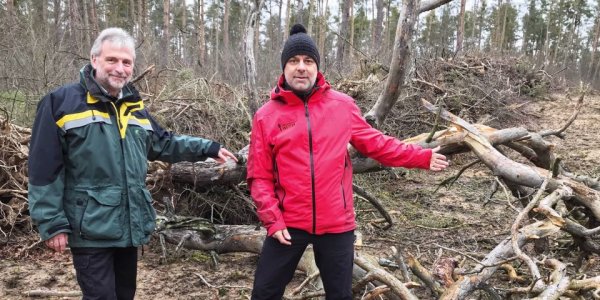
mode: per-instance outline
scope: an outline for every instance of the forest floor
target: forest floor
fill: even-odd
[[[518,212],[509,206],[505,193],[500,190],[487,203],[483,200],[494,179],[490,171],[482,165],[468,169],[450,189],[442,188],[434,192],[441,181],[455,174],[475,157],[470,154],[451,156],[452,165],[448,170],[436,174],[420,171],[407,171],[398,180],[386,172],[355,176],[358,184],[369,183],[368,190],[380,197],[394,218],[396,224],[390,229],[383,231],[371,225],[374,219],[380,218],[375,210],[365,201],[357,199],[357,217],[364,244],[358,251],[386,258],[391,256],[390,246],[395,246],[404,252],[413,254],[426,267],[430,267],[438,257],[469,257],[480,259],[509,234],[511,226]],[[220,255],[216,267],[209,253],[198,251],[183,250],[169,258],[167,263],[160,263],[161,247],[155,237],[139,257],[139,262],[137,299],[248,299],[258,255],[238,253]],[[79,291],[70,255],[53,253],[41,246],[33,247],[25,258],[14,259],[16,249],[4,246],[0,251],[0,299],[30,299],[22,294],[30,290]],[[548,138],[556,146],[555,150],[563,159],[564,164],[570,171],[594,177],[600,176],[600,148],[598,144],[600,128],[600,95],[586,96],[584,105],[577,119],[566,131],[566,139]],[[504,127],[523,126],[530,130],[556,129],[566,122],[575,107],[575,101],[570,101],[563,95],[556,94],[549,100],[530,102],[523,107],[529,119],[522,124],[508,124]],[[553,242],[551,247],[554,256],[570,262],[573,258],[571,252]],[[288,288],[295,288],[306,276],[299,271]],[[414,291],[423,299],[434,298],[425,288],[418,288]],[[472,262],[467,259],[464,265],[472,267]],[[513,199],[512,205],[519,208],[519,204]],[[29,240],[33,245],[36,236]],[[49,297],[71,299],[78,298]]]

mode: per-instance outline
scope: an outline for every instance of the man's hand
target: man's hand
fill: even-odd
[[[437,147],[433,149],[432,150],[432,154],[430,162],[430,170],[433,171],[441,171],[448,167],[449,163],[444,155],[442,154],[436,153],[440,150],[440,146]]]
[[[287,245],[291,245],[291,237],[287,229],[282,229],[284,230],[279,230],[275,232],[272,236],[272,237],[276,239],[282,244]]]
[[[224,148],[220,148],[219,152],[218,153],[218,158],[216,158],[216,161],[220,163],[223,163],[228,159],[226,158],[230,158],[237,162],[237,159],[234,154],[231,153],[231,152]]]
[[[46,246],[55,251],[61,253],[65,250],[68,244],[68,238],[66,233],[60,233],[56,235],[45,241]]]

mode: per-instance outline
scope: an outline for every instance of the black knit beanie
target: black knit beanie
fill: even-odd
[[[317,69],[319,68],[320,56],[317,48],[314,42],[311,37],[307,35],[307,32],[304,26],[300,24],[296,24],[292,26],[289,35],[289,37],[285,43],[281,55],[281,65],[283,70],[286,64],[289,59],[297,55],[306,55],[310,57],[315,61],[317,65]]]

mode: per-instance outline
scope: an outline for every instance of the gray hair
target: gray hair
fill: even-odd
[[[100,55],[103,43],[108,40],[112,44],[118,47],[123,47],[131,49],[133,53],[134,60],[136,56],[135,51],[135,42],[132,36],[127,32],[121,28],[115,27],[111,27],[103,30],[98,36],[94,42],[90,51],[90,56],[96,56]]]

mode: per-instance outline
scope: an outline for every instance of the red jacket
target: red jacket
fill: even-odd
[[[416,145],[405,144],[397,139],[384,135],[367,123],[351,97],[332,89],[319,72],[315,89],[305,102],[292,92],[282,88],[284,80],[283,75],[271,93],[271,100],[260,108],[253,118],[247,173],[248,185],[257,207],[258,215],[270,235],[279,230],[290,227],[317,234],[346,232],[355,228],[355,214],[353,205],[352,166],[347,147],[349,143],[364,155],[372,158],[387,166],[429,169],[431,150],[425,150]]]

